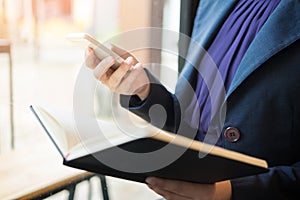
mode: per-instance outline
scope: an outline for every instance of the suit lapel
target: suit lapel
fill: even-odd
[[[267,60],[275,54],[289,45],[295,41],[300,38],[300,2],[295,0],[282,0],[278,6],[274,11],[253,41],[242,60],[234,78],[227,94],[227,99],[234,91],[250,74]]]
[[[206,49],[218,31],[220,27],[226,19],[228,14],[229,14],[234,6],[237,2],[237,0],[202,0],[204,1],[200,1],[199,9],[197,10],[197,14],[195,19],[194,24],[192,39],[198,42],[195,42],[199,44]]]
[[[179,83],[176,87],[176,93],[179,98],[187,99],[186,98],[185,90],[186,92],[191,85],[186,80],[197,80],[193,77],[195,71],[193,66],[198,66],[201,55],[207,51],[203,49],[208,47],[212,41],[218,31],[220,27],[226,19],[227,16],[231,11],[234,6],[237,2],[237,0],[202,0],[200,2],[194,22],[192,37],[190,42],[189,50],[186,59],[187,61],[179,77]],[[186,39],[189,40],[190,38]]]

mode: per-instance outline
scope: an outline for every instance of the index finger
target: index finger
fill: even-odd
[[[188,197],[192,195],[196,195],[200,192],[212,190],[214,188],[214,184],[199,184],[181,181],[174,180],[164,179],[154,177],[150,177],[146,179],[146,182],[152,186],[153,187],[157,187],[167,191],[171,192],[184,196]]]
[[[101,80],[103,76],[103,75],[107,73],[111,67],[112,66],[114,65],[115,61],[110,55],[109,57],[107,57],[100,62],[95,68],[93,72],[95,77],[99,80]]]

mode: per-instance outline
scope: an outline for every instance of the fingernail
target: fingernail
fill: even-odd
[[[128,57],[127,59],[126,57],[125,63],[129,65],[130,65],[133,59],[132,57]]]
[[[149,178],[146,178],[145,182],[146,180],[146,184],[147,183],[153,186],[157,183],[156,182],[155,178],[151,177],[147,177]]]
[[[90,47],[87,48],[88,52],[92,52],[94,50]]]
[[[109,56],[105,58],[105,60],[107,63],[111,63],[113,61],[113,57],[111,56]]]

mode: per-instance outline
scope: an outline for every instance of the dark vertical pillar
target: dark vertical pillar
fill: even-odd
[[[184,34],[188,36],[191,36],[194,22],[194,20],[200,0],[181,0],[180,20],[180,33]],[[183,55],[184,56],[186,55],[188,50],[189,44],[187,40],[180,37],[179,40],[179,55]],[[181,71],[183,67],[185,62],[184,58],[179,56],[178,61],[179,72]]]

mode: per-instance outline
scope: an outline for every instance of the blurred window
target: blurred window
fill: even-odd
[[[41,0],[0,0],[0,38],[9,39],[12,43],[14,98],[13,104],[14,112],[15,149],[30,149],[36,154],[47,151],[56,152],[55,148],[38,123],[29,109],[29,105],[36,104],[66,107],[72,107],[74,89],[79,72],[84,63],[84,49],[74,46],[63,37],[70,32],[87,32],[103,42],[112,41],[126,48],[133,49],[132,53],[166,84],[169,89],[173,91],[177,78],[177,61],[179,21],[180,0]],[[8,99],[8,67],[5,67],[9,60],[6,56],[0,54],[0,94],[0,155],[10,151],[10,143],[9,111],[10,103]],[[123,199],[124,195],[131,199],[141,199],[154,198],[153,194],[146,188],[141,188],[136,183],[130,193],[127,188],[133,185],[125,181],[112,179],[110,191],[112,196],[117,199]],[[107,88],[99,85],[96,96],[97,100],[96,113],[103,117],[109,117],[113,105],[109,100],[110,93]],[[132,48],[137,41],[144,42],[142,48]],[[166,31],[150,32],[152,26]],[[142,30],[146,31],[136,37],[135,33]],[[132,34],[130,39],[128,39],[128,33]],[[151,48],[155,44],[158,49]],[[168,35],[171,30],[173,36]],[[95,79],[91,76],[90,82]],[[167,50],[172,48],[172,52]]]
[[[84,49],[75,47],[63,37],[70,32],[87,32],[102,41],[112,41],[126,48],[131,48],[137,40],[145,41],[144,46],[134,49],[132,53],[166,84],[170,90],[174,89],[177,77],[177,59],[178,40],[179,22],[180,0],[68,0],[0,0],[0,38],[8,38],[12,43],[12,48],[14,84],[14,108],[15,142],[16,148],[30,147],[47,143],[51,145],[40,126],[33,117],[29,109],[30,104],[56,105],[64,107],[71,106],[73,101],[73,91],[78,73],[84,62]],[[0,73],[0,90],[3,91],[0,97],[1,112],[0,119],[0,152],[10,151],[8,137],[10,133],[7,114],[9,107],[7,88],[9,82],[5,65],[8,60],[5,56],[0,55],[1,68]],[[107,88],[100,86],[98,110],[100,114],[109,116],[111,104],[107,98],[100,98],[109,95]],[[151,27],[161,28],[175,33],[171,40],[167,32],[163,31],[158,34],[146,31]],[[135,32],[137,30],[147,30],[142,34],[128,40],[126,34]],[[148,48],[154,44],[158,44],[159,49]],[[172,49],[175,51],[170,53],[165,49]]]

